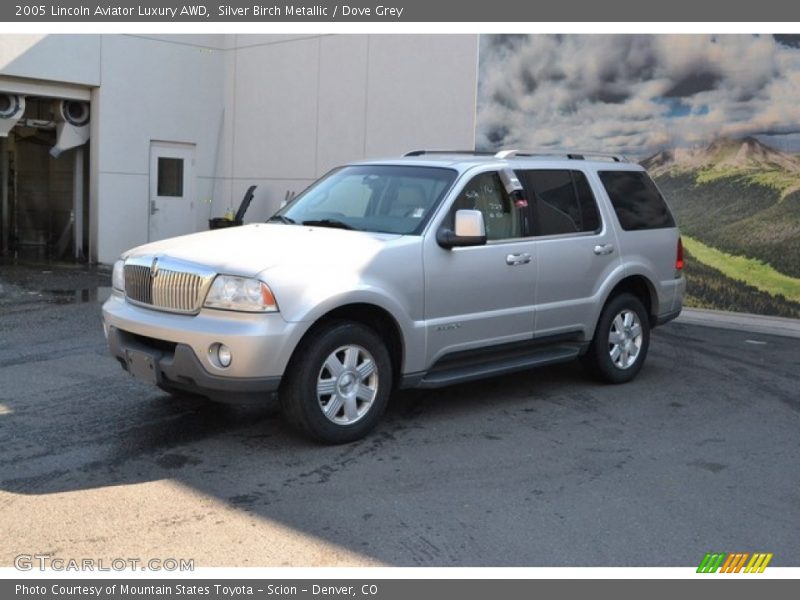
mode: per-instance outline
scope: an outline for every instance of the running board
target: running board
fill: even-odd
[[[510,355],[490,355],[485,361],[479,362],[473,360],[467,363],[445,364],[428,371],[414,387],[425,388],[438,388],[451,385],[505,374],[541,366],[564,362],[577,358],[585,348],[583,344],[561,344],[559,345],[534,348],[525,353],[514,352]]]

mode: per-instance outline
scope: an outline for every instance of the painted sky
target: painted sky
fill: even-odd
[[[752,135],[780,149],[800,152],[800,36],[700,35],[485,35],[481,36],[477,132],[478,149],[513,148],[539,150],[554,148],[623,153],[639,159],[665,148],[702,146],[719,137],[741,137]]]

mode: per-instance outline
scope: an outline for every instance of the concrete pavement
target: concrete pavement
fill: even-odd
[[[696,566],[707,551],[774,551],[774,566],[800,566],[800,494],[796,475],[800,457],[798,378],[800,340],[675,322],[654,331],[649,361],[636,381],[624,386],[599,385],[573,363],[441,390],[397,394],[380,429],[362,442],[334,448],[315,445],[293,433],[271,407],[242,409],[171,397],[130,378],[106,352],[95,288],[106,283],[104,274],[59,275],[58,288],[51,294],[35,278],[3,277],[4,286],[16,285],[20,301],[0,305],[0,565],[9,566],[18,553],[47,553],[64,558],[195,558],[197,566],[367,565],[450,566]]]

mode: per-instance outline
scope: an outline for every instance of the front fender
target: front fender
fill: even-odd
[[[325,270],[317,269],[310,270],[301,278],[297,276],[297,271],[289,272],[272,269],[263,273],[262,277],[270,286],[276,298],[281,314],[286,321],[296,323],[305,331],[332,311],[352,304],[367,304],[377,307],[389,315],[397,325],[400,333],[404,359],[403,372],[423,368],[416,363],[423,360],[425,353],[425,330],[421,323],[424,293],[421,281],[417,281],[419,271],[410,266],[397,265],[392,269],[382,269],[373,276],[370,272],[329,269]]]

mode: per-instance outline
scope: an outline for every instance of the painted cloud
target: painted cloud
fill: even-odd
[[[481,37],[477,140],[477,148],[493,149],[500,147],[539,150],[563,148],[622,153],[641,158],[664,148],[700,146],[720,137],[755,136],[785,150],[800,151],[800,49],[797,36],[701,35],[485,35]]]

